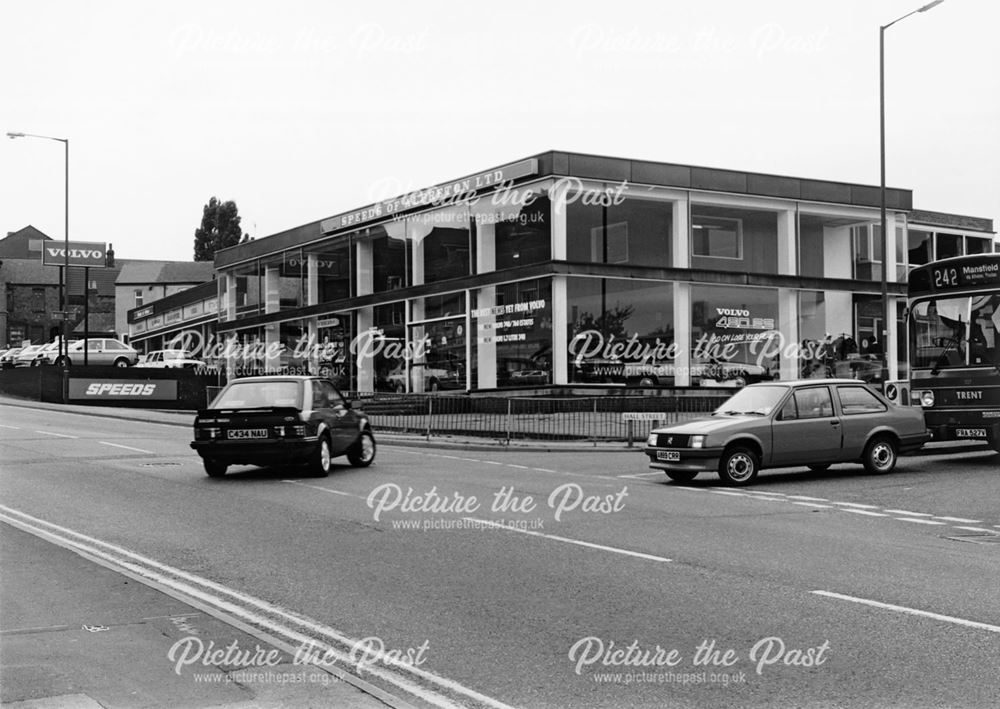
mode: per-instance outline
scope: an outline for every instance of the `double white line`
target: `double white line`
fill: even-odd
[[[80,554],[113,569],[122,571],[227,622],[256,635],[291,654],[304,644],[321,651],[325,658],[336,658],[336,666],[320,665],[325,670],[374,695],[391,706],[400,706],[400,700],[377,686],[342,671],[339,667],[353,667],[350,651],[359,641],[315,620],[117,546],[5,506],[0,504],[0,520]],[[473,706],[494,709],[512,709],[507,705],[455,682],[413,666],[371,666],[366,664],[364,673],[435,706],[450,709]]]

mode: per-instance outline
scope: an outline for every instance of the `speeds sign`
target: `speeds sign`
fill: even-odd
[[[154,401],[173,401],[177,399],[177,382],[173,380],[147,380],[141,381],[117,379],[97,379],[69,378],[69,398],[79,400],[131,400]]]

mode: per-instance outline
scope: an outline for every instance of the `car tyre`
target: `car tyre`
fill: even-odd
[[[348,460],[353,467],[368,467],[374,461],[376,453],[376,445],[374,437],[370,431],[364,430],[361,434],[355,444],[351,446],[347,453]]]
[[[325,477],[329,474],[332,463],[332,457],[330,439],[328,434],[324,433],[320,435],[316,449],[310,458],[308,465],[310,473],[317,477]]]
[[[894,470],[898,457],[897,447],[895,443],[889,436],[881,435],[870,440],[866,446],[863,455],[863,463],[866,471],[871,474],[886,474]]]
[[[226,474],[228,466],[225,464],[213,459],[209,459],[203,459],[203,463],[205,471],[209,477],[221,477]]]
[[[756,477],[759,471],[760,464],[758,456],[750,449],[744,446],[736,446],[726,450],[720,461],[718,473],[721,480],[732,486],[742,486],[749,485]]]
[[[57,358],[56,363],[58,366],[65,367],[69,367],[72,363],[69,357],[63,356]]]
[[[664,471],[668,478],[677,482],[690,482],[698,475],[698,471]]]
[[[123,368],[130,366],[129,361],[125,358],[117,358],[113,363],[115,367]]]

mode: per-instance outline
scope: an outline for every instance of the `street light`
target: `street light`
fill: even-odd
[[[69,139],[18,132],[8,132],[7,136],[11,139],[22,138],[35,138],[51,140],[64,143],[65,152],[65,194],[64,217],[64,266],[60,273],[59,294],[61,316],[61,333],[59,347],[59,355],[63,363],[63,395],[64,403],[68,402],[68,348],[66,326],[66,302],[69,298],[65,296],[63,282],[65,278],[65,290],[68,291],[69,243]]]
[[[879,99],[880,121],[880,212],[882,245],[881,294],[883,306],[883,323],[881,337],[881,342],[883,353],[883,380],[888,378],[889,358],[888,336],[890,317],[896,318],[888,301],[888,248],[889,236],[887,232],[886,200],[885,135],[885,90],[884,67],[884,40],[885,32],[889,27],[914,14],[925,12],[942,3],[945,0],[935,0],[880,27],[879,36]]]

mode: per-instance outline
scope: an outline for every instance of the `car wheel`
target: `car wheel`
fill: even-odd
[[[65,356],[60,356],[56,361],[56,365],[63,367],[69,367],[71,364],[71,360]]]
[[[642,377],[639,382],[639,387],[644,388],[651,388],[656,386],[657,384],[656,380],[650,377]]]
[[[221,477],[225,475],[228,467],[227,465],[213,459],[203,459],[204,469],[208,476],[213,477]]]
[[[42,360],[40,359],[36,359],[31,362],[31,366],[33,367],[37,367],[41,366],[42,362]]]
[[[367,430],[362,432],[358,440],[347,452],[347,457],[352,466],[359,467],[368,467],[374,460],[376,452],[376,446],[374,438],[370,431]]]
[[[887,436],[875,436],[867,445],[863,454],[863,463],[867,472],[873,474],[886,474],[893,470],[897,461],[897,450],[894,441]]]
[[[115,367],[123,368],[129,366],[129,361],[124,358],[118,358],[113,363]]]
[[[720,479],[732,486],[742,486],[750,484],[758,474],[760,464],[756,454],[748,448],[741,446],[737,446],[726,451],[721,458],[718,471]]]
[[[818,472],[822,472],[828,470],[831,464],[813,464],[807,466],[811,471]]]
[[[679,482],[689,482],[695,478],[698,475],[698,471],[664,471],[667,476],[672,480]]]
[[[311,473],[317,477],[324,477],[328,475],[330,471],[332,461],[332,457],[329,436],[325,433],[320,436],[316,450],[310,458],[308,466]]]

